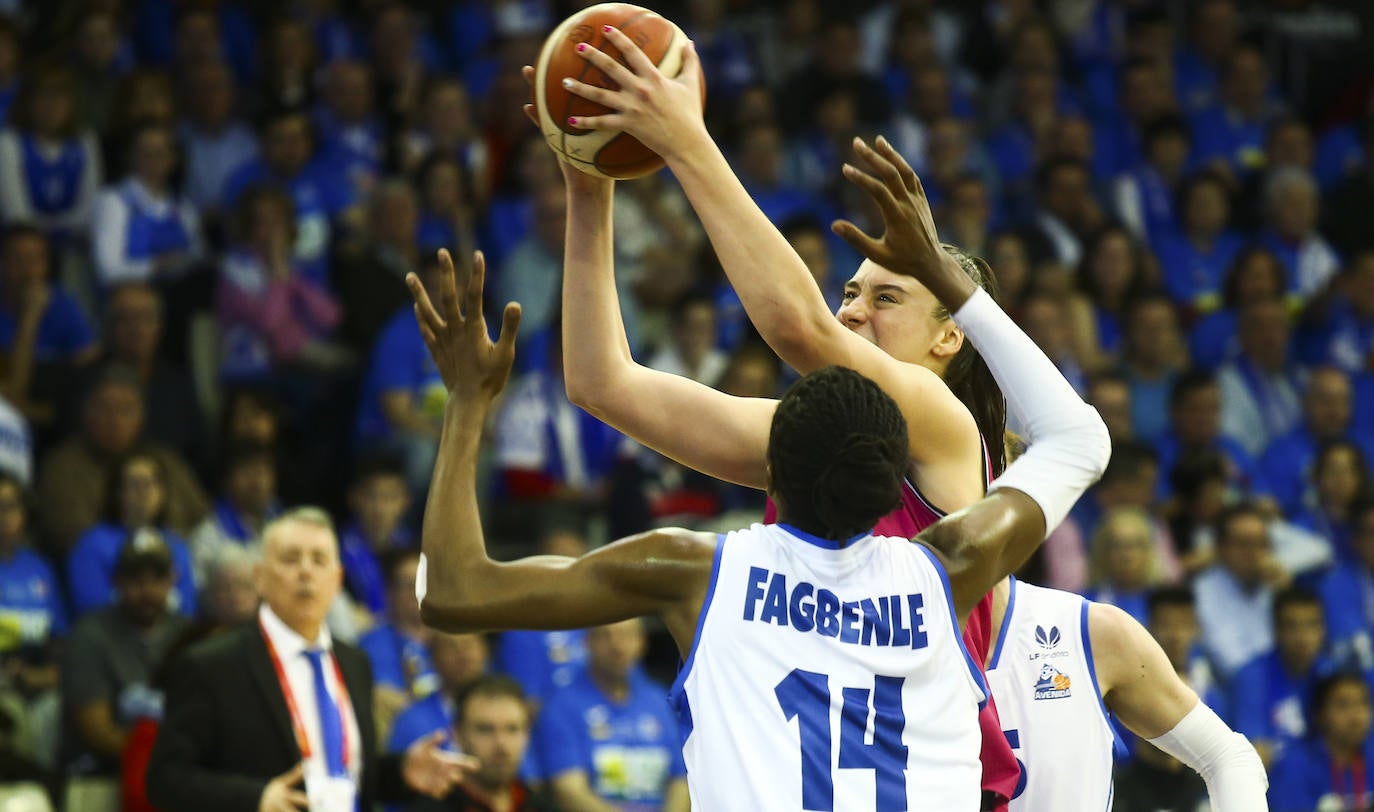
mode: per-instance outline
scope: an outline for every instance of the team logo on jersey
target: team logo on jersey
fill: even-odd
[[[1071,696],[1071,678],[1047,662],[1041,668],[1038,680],[1035,685],[1034,694],[1034,700],[1065,698]]]
[[[1037,644],[1044,649],[1053,649],[1060,643],[1061,636],[1057,626],[1051,626],[1048,635],[1043,627],[1037,625],[1035,629],[1035,639]]]

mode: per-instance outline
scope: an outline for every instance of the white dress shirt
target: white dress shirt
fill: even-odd
[[[332,664],[332,640],[328,627],[322,622],[318,639],[309,642],[291,629],[264,603],[259,610],[259,619],[281,662],[309,743],[310,755],[306,762],[306,776],[327,774],[320,718],[316,699],[313,667],[304,652],[308,648],[318,647],[331,652],[325,663],[326,686],[343,716],[347,756],[347,767],[354,784],[360,788],[362,761],[360,734],[354,707]]]

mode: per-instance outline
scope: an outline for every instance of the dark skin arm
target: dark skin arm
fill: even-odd
[[[449,392],[438,456],[424,518],[422,544],[427,570],[427,591],[420,605],[425,624],[449,632],[512,629],[571,629],[605,624],[645,615],[661,616],[683,652],[689,651],[709,580],[716,540],[713,534],[671,529],[654,531],[623,539],[578,558],[539,555],[512,562],[492,561],[486,550],[476,494],[476,463],[483,427],[510,374],[520,313],[518,304],[507,304],[498,341],[491,342],[481,310],[485,270],[483,255],[477,252],[472,273],[460,297],[450,255],[440,252],[444,269],[437,308],[413,273],[408,279],[421,332]]]

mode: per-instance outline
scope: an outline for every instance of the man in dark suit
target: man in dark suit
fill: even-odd
[[[420,741],[398,756],[379,756],[373,723],[372,674],[362,651],[332,640],[323,619],[341,587],[343,574],[333,524],[321,510],[306,508],[289,512],[263,529],[263,558],[255,574],[263,604],[255,621],[218,636],[188,651],[175,666],[166,693],[165,717],[149,765],[146,781],[149,800],[165,812],[292,812],[306,809],[351,812],[370,809],[378,801],[402,800],[412,791],[439,798],[461,779],[471,761],[440,751],[441,732]]]

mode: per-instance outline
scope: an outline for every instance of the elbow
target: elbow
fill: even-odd
[[[469,607],[460,602],[437,602],[428,596],[420,602],[420,613],[422,621],[426,627],[450,634],[460,634],[484,631],[486,630],[475,623],[476,617]]]
[[[1084,424],[1081,435],[1086,458],[1090,461],[1094,483],[1105,473],[1111,457],[1112,441],[1107,426],[1096,409],[1084,403]]]

